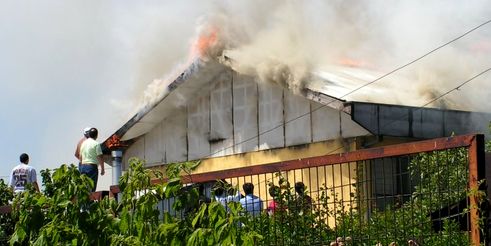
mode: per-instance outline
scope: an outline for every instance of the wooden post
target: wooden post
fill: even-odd
[[[480,227],[479,222],[480,216],[479,212],[480,200],[479,194],[476,192],[479,191],[487,192],[478,183],[485,178],[485,166],[484,139],[484,135],[476,135],[472,141],[468,149],[469,167],[469,190],[472,192],[469,198],[470,202],[470,236],[472,245],[480,245],[481,241]]]

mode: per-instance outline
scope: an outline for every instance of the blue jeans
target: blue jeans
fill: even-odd
[[[91,179],[93,180],[94,184],[92,191],[93,192],[96,190],[98,178],[98,169],[97,164],[79,164],[79,170],[81,174],[85,174],[86,175]]]

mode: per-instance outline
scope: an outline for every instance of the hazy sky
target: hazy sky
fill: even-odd
[[[196,8],[188,8],[190,1],[175,3],[159,1],[140,1],[133,3],[124,1],[7,1],[1,0],[0,8],[0,124],[2,132],[0,140],[0,175],[4,178],[18,162],[19,155],[26,151],[31,157],[31,164],[38,169],[53,168],[63,163],[75,163],[73,155],[75,145],[82,135],[82,129],[88,125],[99,128],[101,142],[123,124],[135,109],[135,105],[141,95],[146,84],[156,78],[162,77],[176,63],[186,55],[190,40],[194,33],[196,18],[202,15]]]

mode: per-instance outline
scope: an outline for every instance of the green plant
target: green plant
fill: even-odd
[[[274,245],[278,244],[287,245],[319,245],[328,240],[332,236],[332,232],[327,223],[328,206],[325,204],[312,202],[310,198],[306,199],[308,195],[304,194],[297,195],[286,178],[279,174],[276,175],[280,186],[275,187],[275,202],[277,203],[275,211],[270,215],[264,213],[258,217],[250,217],[256,229],[264,238],[257,244],[262,245]],[[271,182],[270,187],[275,186]]]
[[[173,164],[167,167],[165,176],[168,180],[164,180],[164,174],[143,168],[143,161],[131,158],[129,171],[121,178],[122,200],[118,207],[118,218],[116,223],[119,233],[111,237],[111,245],[236,245],[254,245],[255,241],[260,240],[261,236],[252,229],[250,222],[243,214],[239,204],[231,204],[228,213],[220,203],[214,202],[207,204],[199,204],[199,198],[197,188],[193,186],[186,187],[181,184],[181,175],[189,172],[198,165],[192,162]],[[156,206],[159,200],[173,200],[172,208],[176,213],[165,212],[161,215]],[[150,180],[151,175],[161,179],[160,184],[153,185]],[[183,213],[187,216],[177,216]]]
[[[389,205],[382,209],[371,208],[359,202],[361,197],[359,184],[353,184],[348,204],[333,187],[322,187],[317,197],[311,202],[305,203],[305,194],[297,195],[286,179],[278,174],[278,185],[275,198],[278,207],[273,214],[263,213],[255,218],[246,214],[239,203],[230,202],[227,210],[218,202],[202,203],[196,184],[184,185],[182,179],[190,181],[187,175],[199,164],[195,162],[176,163],[168,165],[165,173],[144,169],[144,161],[132,157],[128,170],[120,179],[121,198],[120,202],[107,198],[94,202],[89,199],[89,192],[94,184],[90,179],[80,174],[74,165],[64,165],[53,172],[46,170],[41,171],[45,188],[44,193],[26,192],[14,198],[12,216],[0,217],[2,225],[0,233],[9,233],[8,224],[15,222],[15,229],[11,226],[10,245],[206,245],[320,245],[332,241],[344,241],[345,245],[373,245],[380,243],[387,245],[393,241],[403,246],[410,238],[426,245],[469,245],[468,235],[460,231],[458,224],[455,220],[443,218],[441,231],[432,229],[431,213],[466,198],[477,191],[467,190],[467,153],[462,149],[443,151],[416,155],[408,165],[413,191],[409,198],[398,204]],[[5,205],[14,196],[4,183],[0,181],[0,202]],[[162,211],[158,206],[161,201],[172,203],[171,210]],[[336,225],[330,229],[328,221],[334,221]],[[152,182],[153,177],[159,178],[159,183]],[[229,189],[231,185],[219,184]]]
[[[49,170],[45,170],[41,172],[46,189],[45,193],[36,193],[31,190],[23,193],[15,198],[13,204],[13,216],[17,221],[14,232],[9,240],[11,245],[23,244],[36,245],[58,245],[62,244],[81,245],[106,245],[110,231],[112,219],[111,213],[102,208],[108,207],[109,201],[94,202],[89,199],[90,190],[93,185],[92,181],[86,176],[79,173],[77,168],[73,165],[63,165],[51,174]]]
[[[334,199],[335,208],[331,216],[335,214],[336,222],[335,235],[344,238],[349,237],[355,245],[362,244],[374,245],[378,243],[385,245],[395,242],[399,245],[405,245],[410,240],[414,240],[424,245],[469,245],[469,238],[467,233],[460,230],[458,223],[458,219],[466,214],[466,210],[452,216],[440,218],[443,226],[441,231],[435,230],[431,213],[437,213],[441,210],[448,211],[448,207],[454,206],[471,195],[467,188],[468,173],[467,164],[467,154],[466,149],[460,148],[443,151],[424,153],[414,156],[409,164],[410,182],[414,191],[406,201],[389,205],[383,209],[371,208],[362,205],[346,208],[343,201],[337,199],[338,195],[333,190],[331,195]],[[357,191],[352,199],[357,201],[360,195]]]
[[[181,175],[187,173],[198,165],[193,162],[174,164],[170,166],[165,174],[143,168],[144,162],[137,159],[130,159],[130,169],[121,177],[120,184],[122,198],[119,203],[112,199],[105,198],[96,202],[90,200],[89,196],[93,183],[88,177],[80,174],[75,166],[63,165],[52,173],[48,169],[41,172],[45,186],[44,193],[25,192],[14,199],[12,217],[16,222],[10,241],[10,245],[159,245],[163,243],[167,245],[253,245],[262,238],[254,229],[249,218],[244,216],[240,204],[232,204],[228,212],[218,203],[200,204],[196,186],[184,186],[181,182]],[[158,211],[157,204],[162,200],[174,200],[172,207],[176,213]],[[2,196],[2,203],[12,199],[6,191]],[[158,184],[151,183],[151,177],[157,177],[162,181]],[[8,190],[2,181],[0,185],[1,190]],[[181,217],[181,213],[187,216]]]
[[[0,245],[4,245],[7,244],[9,235],[13,234],[15,222],[14,221],[10,214],[0,214]],[[13,198],[13,194],[12,190],[1,178],[0,181],[0,206],[4,206],[9,204],[9,203]]]

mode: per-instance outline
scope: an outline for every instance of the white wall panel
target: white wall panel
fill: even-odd
[[[329,140],[335,139],[341,137],[345,138],[352,137],[368,135],[370,133],[355,122],[351,120],[351,116],[345,113],[329,107],[315,102],[311,102],[312,106],[312,116],[313,138],[314,142]]]
[[[290,146],[309,143],[311,142],[311,129],[310,106],[310,101],[303,97],[293,94],[287,90],[284,91],[285,98],[284,103],[285,101],[285,140],[286,146]]]
[[[133,157],[138,157],[136,158],[144,159],[144,137],[140,137],[124,152],[123,161],[123,170],[127,170],[129,166],[129,159]]]
[[[235,144],[234,151],[236,153],[241,153],[253,151],[258,149],[258,114],[257,110],[258,99],[257,84],[252,77],[234,74],[233,87],[233,98],[234,140]]]
[[[162,146],[162,137],[161,124],[158,124],[158,125],[144,136],[144,150],[146,163],[150,165],[155,164],[161,164],[164,160],[164,152]]]
[[[210,154],[210,145],[208,140],[210,132],[210,119],[209,114],[210,106],[209,95],[207,94],[190,103],[188,107],[188,115],[187,119],[188,123],[188,160],[194,160],[202,158]]]
[[[344,138],[354,137],[361,136],[369,135],[372,134],[351,119],[351,116],[343,112],[341,112],[341,125],[342,127],[341,132],[341,136]]]
[[[312,108],[312,117],[313,139],[314,142],[336,139],[340,136],[341,129],[340,128],[340,112],[337,110],[332,108],[315,102],[311,102]]]
[[[259,83],[259,134],[260,132],[259,141],[259,149],[266,149],[284,147],[284,129],[283,125],[284,121],[283,116],[283,90],[280,86],[271,84]]]
[[[163,142],[165,147],[165,151],[166,163],[170,163],[186,161],[187,159],[187,116],[185,110],[187,109],[183,109],[182,111],[177,112],[170,117],[164,120],[162,124],[163,134]]]
[[[234,149],[233,146],[233,125],[232,102],[232,71],[228,71],[221,74],[215,81],[216,85],[210,92],[210,114],[211,118],[210,139],[209,137],[212,156],[221,156],[229,154],[233,154]]]

